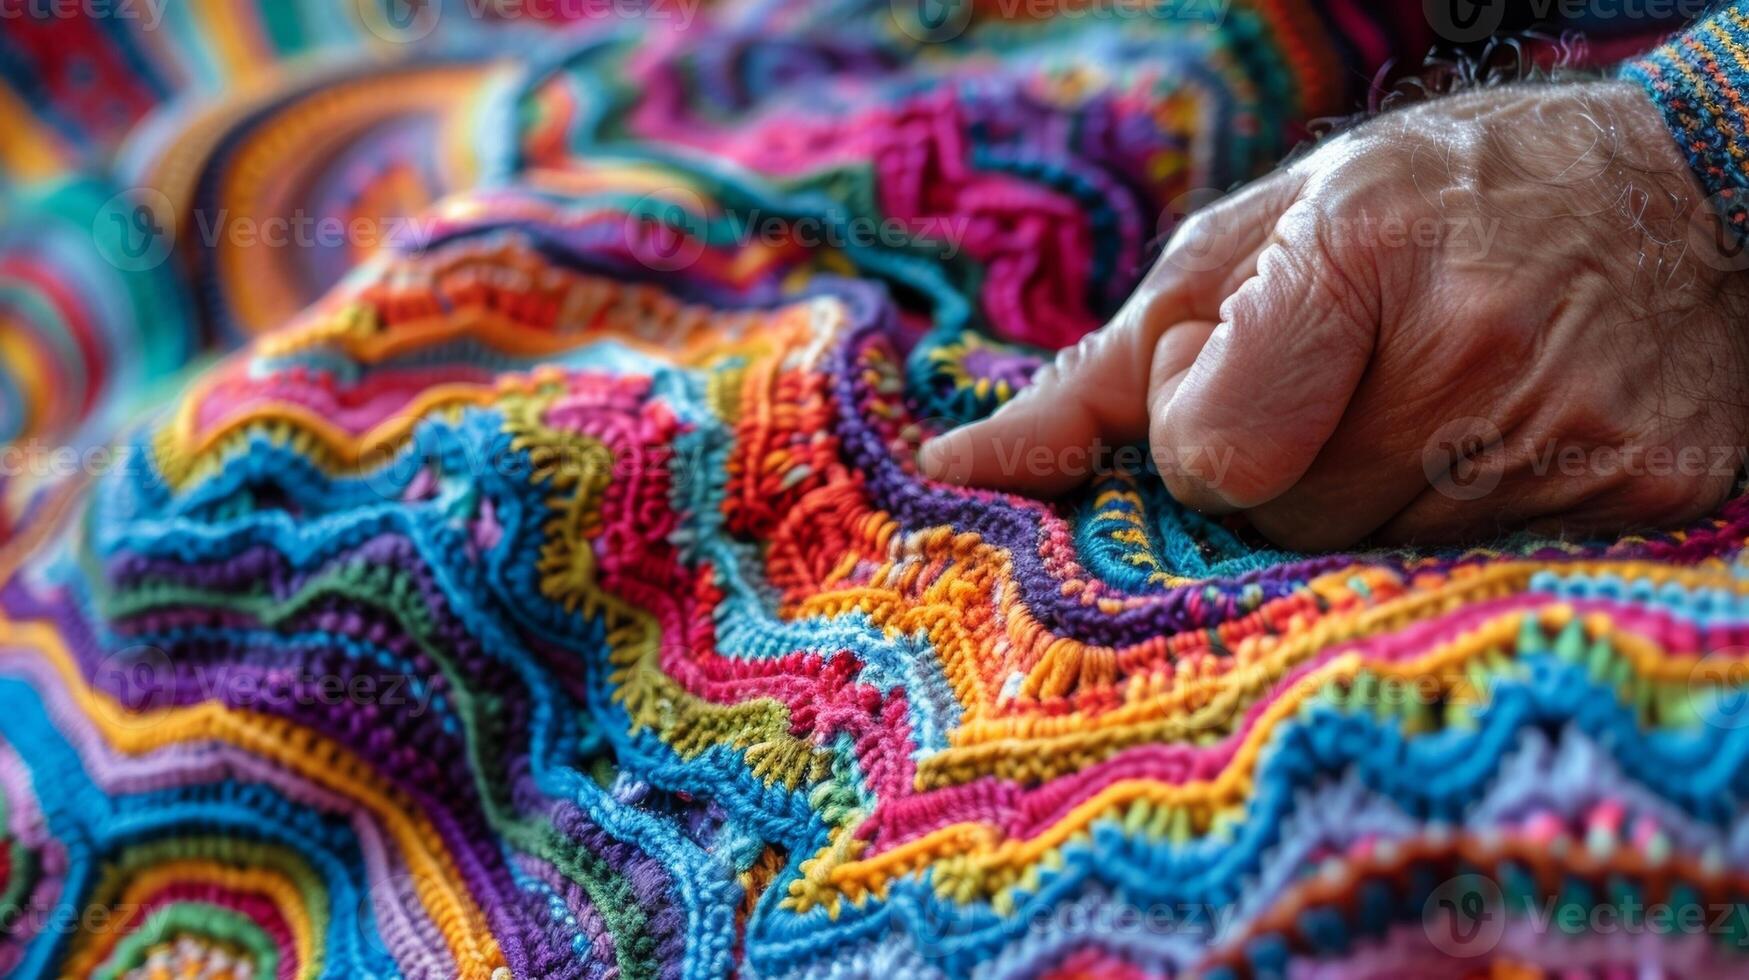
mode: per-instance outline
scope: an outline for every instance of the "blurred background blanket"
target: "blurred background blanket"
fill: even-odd
[[[1113,314],[1185,213],[1275,164],[1327,118],[1377,106],[1433,40],[1465,41],[1421,4],[1227,0],[918,2],[134,2],[79,12],[1,0],[0,435],[7,439],[0,541],[0,969],[13,976],[166,976],[1287,975],[1748,971],[1749,751],[1742,501],[1695,527],[1610,541],[1509,540],[1462,552],[1297,556],[1172,503],[1142,451],[1114,453],[1076,496],[1048,503],[927,483],[912,462],[921,438],[999,406],[1045,359]],[[1631,31],[1530,41],[1510,53],[1530,63],[1609,63],[1673,25],[1638,18]]]

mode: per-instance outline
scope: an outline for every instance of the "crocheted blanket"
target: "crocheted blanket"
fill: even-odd
[[[1092,329],[1122,300],[1190,195],[1267,167],[1339,74],[1309,7],[1235,4],[1218,21],[1089,16],[906,40],[883,3],[802,10],[745,29],[597,32],[523,71],[448,60],[288,83],[136,139],[128,194],[69,184],[19,212],[3,272],[37,317],[128,372],[162,373],[90,340],[104,329],[162,357],[182,323],[247,342],[123,433],[9,485],[13,531],[0,552],[0,970],[12,976],[1128,976],[1344,976],[1626,969],[1724,977],[1749,971],[1749,830],[1738,793],[1749,791],[1744,502],[1693,528],[1608,542],[1510,541],[1466,552],[1291,556],[1173,504],[1141,453],[1117,457],[1072,498],[1048,503],[925,482],[912,461],[922,437],[1011,397],[1049,349]],[[42,367],[27,432],[49,431],[101,401],[91,373]],[[278,250],[259,237],[299,220],[349,222],[338,240]]]

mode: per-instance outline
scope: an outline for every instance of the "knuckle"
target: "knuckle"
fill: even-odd
[[[1075,343],[1058,351],[1050,365],[1045,369],[1047,380],[1056,381],[1074,377],[1085,370],[1095,359],[1097,348],[1103,341],[1103,329],[1083,336]]]
[[[1187,248],[1198,249],[1219,236],[1223,229],[1222,211],[1215,207],[1205,207],[1192,212],[1179,221],[1168,241],[1167,251],[1175,251]]]

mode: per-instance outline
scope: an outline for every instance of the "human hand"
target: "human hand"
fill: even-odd
[[[1262,534],[1285,547],[1319,551],[1364,541],[1426,544],[1492,535],[1521,525],[1566,534],[1668,524],[1701,516],[1724,501],[1734,486],[1749,425],[1749,281],[1654,105],[1628,82],[1513,86],[1447,97],[1376,118],[1184,221],[1137,291],[1110,324],[1063,352],[998,413],[926,443],[919,463],[932,478],[1042,495],[1059,494],[1085,479],[1087,467],[1049,462],[1086,459],[1086,447],[1146,441],[1173,496],[1206,513],[1242,512]]]

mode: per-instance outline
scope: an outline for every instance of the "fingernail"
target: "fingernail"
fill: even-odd
[[[924,476],[932,480],[964,485],[970,477],[970,455],[966,450],[964,438],[956,430],[929,439],[920,448],[917,462]]]
[[[921,446],[917,455],[917,462],[924,474],[932,478],[937,478],[937,473],[945,459],[945,451],[943,446],[944,436],[937,436],[927,439]]]

